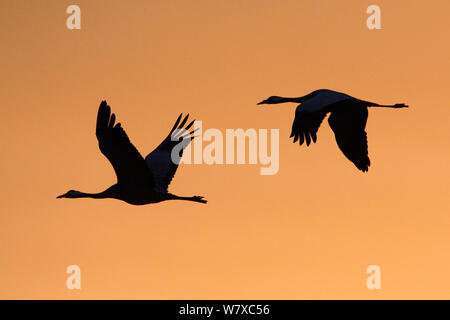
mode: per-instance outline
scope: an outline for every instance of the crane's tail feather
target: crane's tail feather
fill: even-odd
[[[377,104],[369,105],[369,107],[378,107],[395,108],[406,108],[409,106],[403,103],[398,103],[400,104],[388,105],[381,105]]]

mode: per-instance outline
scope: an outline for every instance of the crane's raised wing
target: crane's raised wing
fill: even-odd
[[[317,139],[317,132],[323,120],[326,115],[325,111],[312,112],[304,111],[298,111],[295,116],[290,137],[294,137],[294,144],[298,139],[301,146],[305,140],[308,147],[311,142],[311,140],[315,143]]]
[[[145,160],[151,172],[154,179],[154,186],[157,192],[167,192],[168,187],[175,174],[179,164],[183,151],[194,137],[192,135],[195,131],[188,132],[195,120],[190,122],[186,127],[183,126],[187,123],[188,115],[180,122],[183,114],[180,114],[169,134],[156,149],[146,156]],[[179,159],[172,159],[172,152],[176,146],[179,150]]]
[[[99,107],[98,112],[96,126],[96,135],[99,143],[99,147],[101,151],[111,163],[116,173],[118,183],[133,184],[152,184],[152,179],[151,174],[142,156],[130,141],[127,135],[119,123],[115,124],[115,115],[111,113],[110,107],[106,101],[102,101]]]
[[[349,105],[349,106],[341,108],[337,111],[333,111],[328,119],[329,124],[335,135],[336,141],[340,149],[349,160],[354,163],[357,168],[363,172],[368,171],[370,164],[370,160],[368,156],[368,151],[367,134],[365,130],[368,114],[367,107],[353,106]]]

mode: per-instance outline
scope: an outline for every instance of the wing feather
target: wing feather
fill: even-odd
[[[194,137],[192,135],[196,130],[189,132],[188,130],[193,124],[195,120],[190,122],[187,126],[183,127],[187,122],[189,115],[188,115],[180,122],[182,115],[181,113],[168,135],[157,148],[147,155],[145,159],[155,181],[155,190],[162,192],[167,192],[169,184],[170,184],[175,174],[179,164],[174,162],[172,158],[172,150],[180,143],[182,143],[179,156],[182,157],[183,151]]]
[[[311,142],[311,140],[315,143],[317,140],[317,132],[322,122],[326,115],[325,111],[312,112],[304,111],[297,111],[292,127],[292,129],[290,137],[294,137],[294,144],[298,139],[301,146],[306,140],[306,145],[309,146]]]
[[[116,117],[111,113],[111,109],[106,101],[102,101],[99,107],[96,125],[96,134],[99,144],[100,150],[111,163],[116,173],[118,183],[135,184],[152,184],[152,179],[151,174],[142,156],[130,141],[126,133],[119,123],[115,124]]]
[[[355,164],[356,167],[363,172],[368,171],[370,164],[370,160],[368,156],[368,148],[367,135],[365,128],[368,116],[368,112],[367,107],[355,106],[347,106],[332,112],[328,120],[329,124],[335,135],[335,138],[339,148],[348,159]]]

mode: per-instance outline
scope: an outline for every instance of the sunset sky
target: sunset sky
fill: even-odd
[[[147,0],[98,0],[94,1],[38,0],[0,1],[0,115],[2,122],[0,129],[0,299],[343,299],[450,298],[450,135],[449,131],[450,35],[450,1],[276,0]],[[177,195],[204,195],[209,204],[170,201],[146,206],[132,206],[118,200],[54,199],[70,189],[99,193],[116,182],[115,174],[108,160],[100,153],[95,135],[96,116],[100,100],[107,100],[134,145],[144,157],[162,141],[181,111],[203,122],[203,129],[280,129],[280,163],[277,175],[260,176],[260,165],[181,165],[168,190]],[[271,95],[301,96],[320,88],[334,89],[362,99],[383,104],[406,103],[409,109],[370,109],[367,127],[371,165],[368,173],[361,173],[343,156],[326,121],[320,127],[316,145],[300,147],[289,139],[296,104],[256,106],[257,102]],[[74,3],[81,8],[81,30],[68,30],[66,8]],[[374,3],[381,8],[381,30],[368,30],[366,8]],[[66,269],[70,264],[81,267],[81,290],[68,290]],[[370,264],[381,267],[381,290],[368,290],[366,269]]]

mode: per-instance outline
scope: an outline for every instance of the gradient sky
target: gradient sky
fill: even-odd
[[[66,29],[66,8],[75,2],[58,0],[0,1],[0,118],[0,175],[0,298],[121,299],[311,299],[450,298],[449,112],[450,48],[449,1],[275,0],[77,1],[81,9],[81,30]],[[280,169],[276,176],[260,176],[259,165],[182,165],[169,188],[174,194],[206,196],[208,204],[173,202],[137,207],[115,200],[55,200],[56,196],[70,189],[92,192],[101,191],[115,182],[114,170],[98,149],[94,131],[98,104],[106,98],[136,147],[145,155],[161,142],[181,111],[203,121],[204,128],[280,128]],[[367,174],[360,173],[339,151],[326,121],[319,130],[318,143],[305,149],[288,140],[295,104],[259,107],[254,104],[270,95],[299,96],[319,88],[335,89],[366,100],[387,104],[406,102],[411,108],[370,110],[367,128],[372,166]],[[73,264],[81,267],[82,290],[66,289],[66,267]],[[372,264],[381,266],[381,290],[367,290],[365,269]],[[382,30],[368,30],[366,8],[372,4],[380,5]]]

